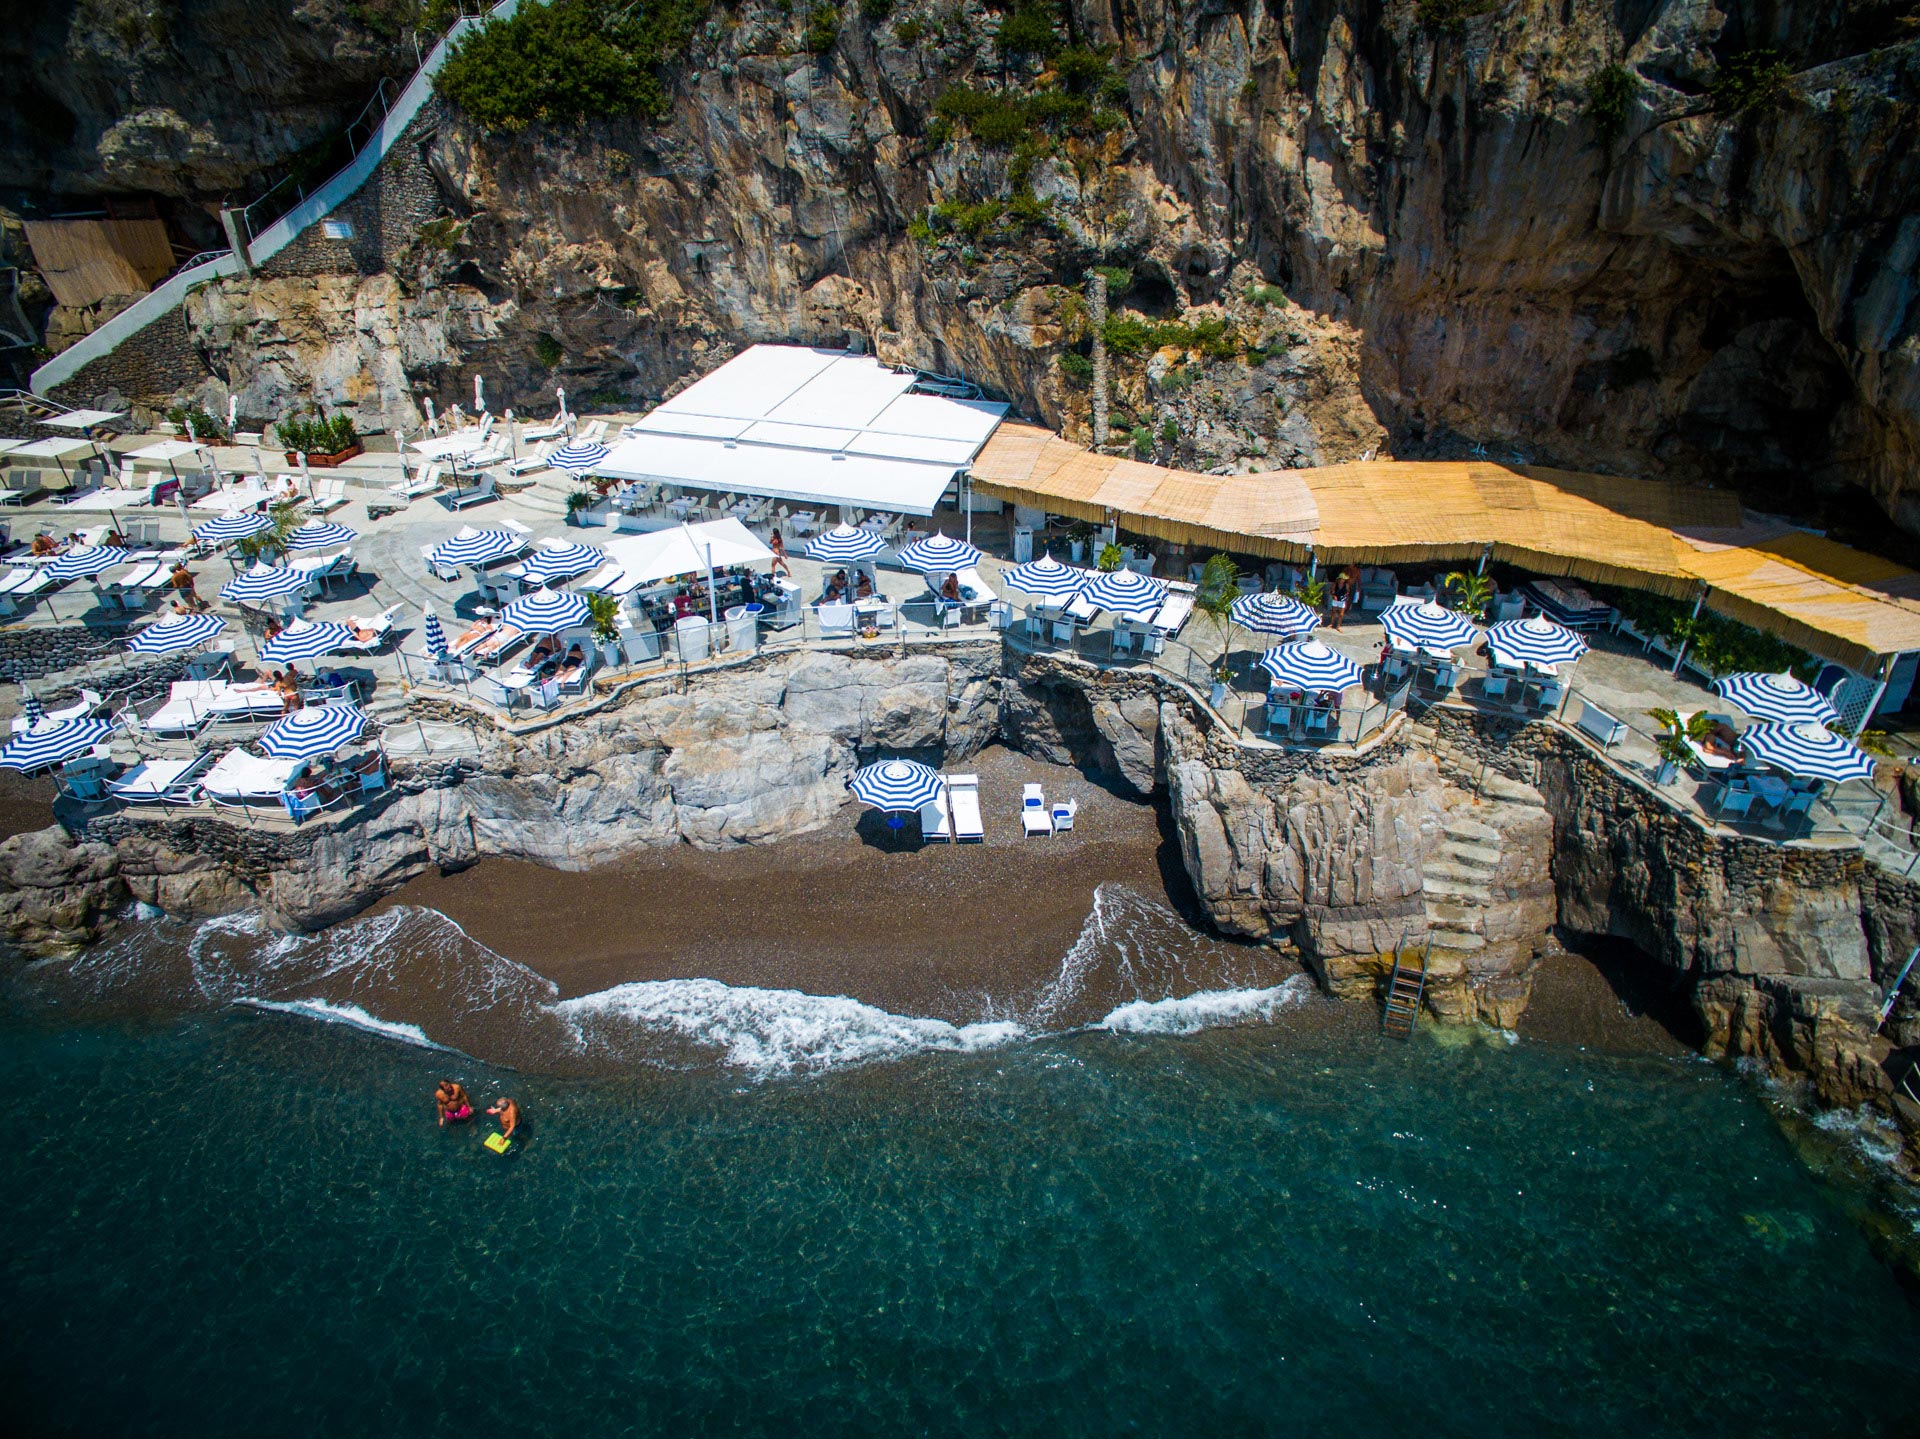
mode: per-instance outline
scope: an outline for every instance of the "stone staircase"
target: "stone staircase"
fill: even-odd
[[[1486,913],[1496,902],[1491,886],[1499,871],[1502,855],[1500,836],[1494,828],[1463,811],[1451,811],[1444,817],[1442,840],[1435,854],[1424,863],[1423,897],[1429,929],[1428,952],[1430,961],[1454,960],[1470,965],[1479,952],[1486,948]]]

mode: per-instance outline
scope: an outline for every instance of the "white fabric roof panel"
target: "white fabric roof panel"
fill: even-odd
[[[1007,408],[1004,404],[974,400],[959,400],[933,395],[902,394],[867,428],[877,431],[970,442],[975,447],[983,445],[1003,417]]]
[[[772,558],[772,549],[752,535],[737,519],[730,518],[612,539],[601,546],[608,559],[621,566],[626,578],[645,584],[681,574],[696,573],[710,566],[717,571],[735,564],[751,564]]]
[[[658,409],[679,413],[761,418],[842,357],[839,353],[795,346],[755,345],[663,404]]]
[[[916,378],[910,373],[901,374],[868,357],[840,356],[835,362],[765,414],[770,419],[796,424],[864,428],[871,424],[896,400],[910,388]]]
[[[670,410],[662,405],[637,422],[637,427],[645,431],[727,439],[738,437],[755,422],[749,418],[710,416]]]
[[[859,437],[859,430],[833,428],[767,421],[761,421],[748,428],[741,437],[745,441],[757,444],[815,450],[845,450]]]
[[[596,470],[609,478],[666,482],[715,491],[758,494],[807,503],[845,505],[926,515],[932,513],[959,466],[869,457],[835,458],[833,453],[743,444],[730,448],[720,441],[645,434],[622,442]]]
[[[896,458],[949,464],[956,468],[964,468],[970,463],[979,446],[974,443],[935,438],[867,431],[856,436],[848,447],[853,453],[888,458]]]
[[[59,459],[74,455],[93,452],[96,447],[92,441],[80,438],[49,438],[30,442],[13,449],[10,453],[13,458],[50,458]]]

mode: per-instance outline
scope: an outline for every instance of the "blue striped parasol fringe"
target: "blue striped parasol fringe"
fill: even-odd
[[[290,625],[274,638],[259,647],[257,656],[261,662],[275,664],[315,658],[332,652],[353,642],[353,631],[347,626],[339,623],[302,620]]]
[[[1504,662],[1513,664],[1550,665],[1576,660],[1586,653],[1589,645],[1578,635],[1541,615],[1521,620],[1509,620],[1492,625],[1487,634],[1487,642],[1494,656]]]
[[[849,782],[849,789],[857,800],[873,808],[895,815],[917,810],[935,800],[944,791],[944,779],[929,766],[913,761],[894,759],[869,764],[857,771]]]
[[[1097,607],[1131,618],[1148,618],[1159,611],[1166,599],[1167,589],[1162,582],[1129,570],[1120,569],[1095,574],[1082,591],[1086,600]]]
[[[544,583],[553,580],[562,580],[586,573],[598,567],[604,559],[602,552],[594,546],[576,542],[553,548],[538,550],[525,561],[524,570],[528,579]]]
[[[812,538],[805,547],[806,557],[828,564],[852,563],[876,555],[887,547],[887,543],[878,533],[842,523]]]
[[[480,530],[471,535],[449,539],[436,546],[427,557],[430,567],[440,569],[485,564],[518,552],[525,544],[524,538],[507,530],[494,528]]]
[[[1416,604],[1394,604],[1381,615],[1382,626],[1390,636],[1408,646],[1434,653],[1449,652],[1476,639],[1480,632],[1467,617],[1430,601]]]
[[[570,442],[549,455],[546,460],[549,466],[578,473],[589,470],[602,462],[610,452],[606,446],[596,443]]]
[[[182,614],[163,619],[147,627],[127,640],[129,651],[146,654],[166,654],[200,645],[222,632],[227,626],[225,619],[209,614]]]
[[[284,760],[303,760],[331,752],[359,737],[367,723],[367,716],[357,707],[350,705],[316,705],[298,710],[277,720],[260,736],[259,747],[269,757]]]
[[[447,645],[442,625],[435,613],[430,607],[423,611],[422,635],[424,648],[428,656],[437,659],[445,658],[447,651]]]
[[[1270,674],[1276,685],[1306,691],[1323,690],[1338,691],[1359,683],[1362,678],[1361,668],[1354,661],[1319,640],[1270,648],[1262,657],[1259,666]]]
[[[233,603],[248,603],[290,595],[307,587],[313,579],[305,570],[257,565],[230,581],[220,589],[221,597]]]
[[[901,564],[924,573],[935,571],[960,570],[976,565],[982,556],[978,549],[966,541],[945,536],[943,531],[910,544],[900,552]]]
[[[77,549],[47,564],[43,572],[51,579],[65,580],[95,575],[127,562],[130,557],[128,550],[112,546],[90,546]]]
[[[76,718],[48,728],[17,735],[0,752],[0,767],[27,773],[37,769],[59,763],[101,742],[111,731],[110,721],[90,718]]]
[[[1293,596],[1277,593],[1259,593],[1239,597],[1231,605],[1230,616],[1233,622],[1254,633],[1277,634],[1293,634],[1314,629],[1319,624],[1319,616],[1312,608]]]
[[[319,520],[311,520],[292,531],[286,540],[286,548],[291,551],[311,550],[349,544],[358,538],[357,532],[351,528],[341,524]]]
[[[527,632],[554,632],[584,624],[592,611],[586,596],[564,591],[558,592],[543,588],[534,593],[517,598],[502,609],[501,618],[507,623]]]
[[[1790,674],[1743,672],[1720,677],[1713,686],[1716,693],[1737,705],[1755,720],[1786,723],[1809,722],[1825,725],[1839,722],[1838,712],[1826,697]]]
[[[220,517],[196,527],[193,531],[194,538],[204,543],[219,544],[253,537],[274,527],[274,521],[265,515],[257,513],[240,513]]]
[[[1849,741],[1814,722],[1786,723],[1772,722],[1753,725],[1739,735],[1739,746],[1750,759],[1782,769],[1793,775],[1826,780],[1836,783],[1873,776],[1876,761]]]
[[[1029,594],[1052,598],[1065,598],[1080,592],[1092,576],[1085,570],[1064,564],[1053,557],[1049,550],[1041,559],[1027,562],[1005,573],[1006,583]]]

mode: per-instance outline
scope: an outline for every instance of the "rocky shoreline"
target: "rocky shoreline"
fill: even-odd
[[[681,685],[670,677],[630,687],[588,716],[531,732],[483,731],[475,757],[395,765],[393,790],[365,809],[291,830],[246,826],[218,814],[89,813],[60,805],[57,825],[0,841],[0,935],[17,954],[63,953],[110,935],[133,900],[185,917],[260,908],[277,927],[310,931],[345,919],[418,877],[500,857],[572,872],[686,844],[706,851],[770,844],[846,823],[845,779],[862,759],[885,751],[954,766],[997,742],[1037,760],[1082,767],[1122,793],[1164,797],[1196,902],[1213,928],[1302,962],[1334,996],[1371,1002],[1399,950],[1426,952],[1429,1008],[1437,1021],[1516,1027],[1542,960],[1577,935],[1629,940],[1658,986],[1687,995],[1710,1056],[1753,1058],[1807,1080],[1823,1105],[1874,1105],[1898,1117],[1914,1160],[1920,1116],[1891,1086],[1886,1062],[1896,1045],[1920,1041],[1920,1015],[1904,1000],[1883,1035],[1874,1033],[1878,997],[1920,935],[1920,884],[1880,870],[1855,851],[1776,845],[1714,831],[1668,807],[1565,730],[1441,708],[1401,722],[1362,752],[1286,751],[1240,745],[1183,686],[1151,672],[1116,673],[984,642],[899,658],[820,652],[772,657]]]

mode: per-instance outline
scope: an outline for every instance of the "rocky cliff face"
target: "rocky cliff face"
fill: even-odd
[[[1457,450],[1474,441],[1540,461],[1741,485],[1763,502],[1813,512],[1862,489],[1912,532],[1920,528],[1908,485],[1920,420],[1914,353],[1915,6],[1647,0],[1078,4],[1055,15],[1060,40],[1098,51],[1099,122],[1035,132],[1025,147],[951,112],[952,94],[1063,95],[1062,61],[1003,52],[993,39],[1004,15],[973,0],[911,0],[874,22],[848,7],[825,54],[802,49],[803,15],[743,0],[707,22],[675,80],[671,118],[492,134],[450,112],[427,149],[456,228],[392,262],[393,302],[375,305],[374,329],[395,316],[405,377],[351,383],[388,360],[368,353],[367,308],[326,299],[277,349],[230,348],[216,324],[202,336],[219,382],[255,386],[265,365],[282,404],[311,382],[380,420],[411,418],[408,385],[453,399],[478,367],[524,407],[560,380],[579,395],[655,396],[751,340],[869,341],[887,358],[974,377],[1077,437],[1085,435],[1089,398],[1072,362],[1089,340],[1079,291],[1087,265],[1114,267],[1116,316],[1136,325],[1114,359],[1120,442],[1197,467],[1328,463],[1384,447],[1406,454]],[[172,185],[204,185],[257,142],[213,126],[209,147],[168,150]],[[300,310],[299,297],[265,285],[223,303],[270,322]],[[303,52],[283,38],[268,49],[297,69]],[[137,131],[138,84],[116,105]],[[415,317],[401,298],[449,292]],[[488,317],[446,330],[446,310]],[[140,86],[179,83],[143,69]]]

